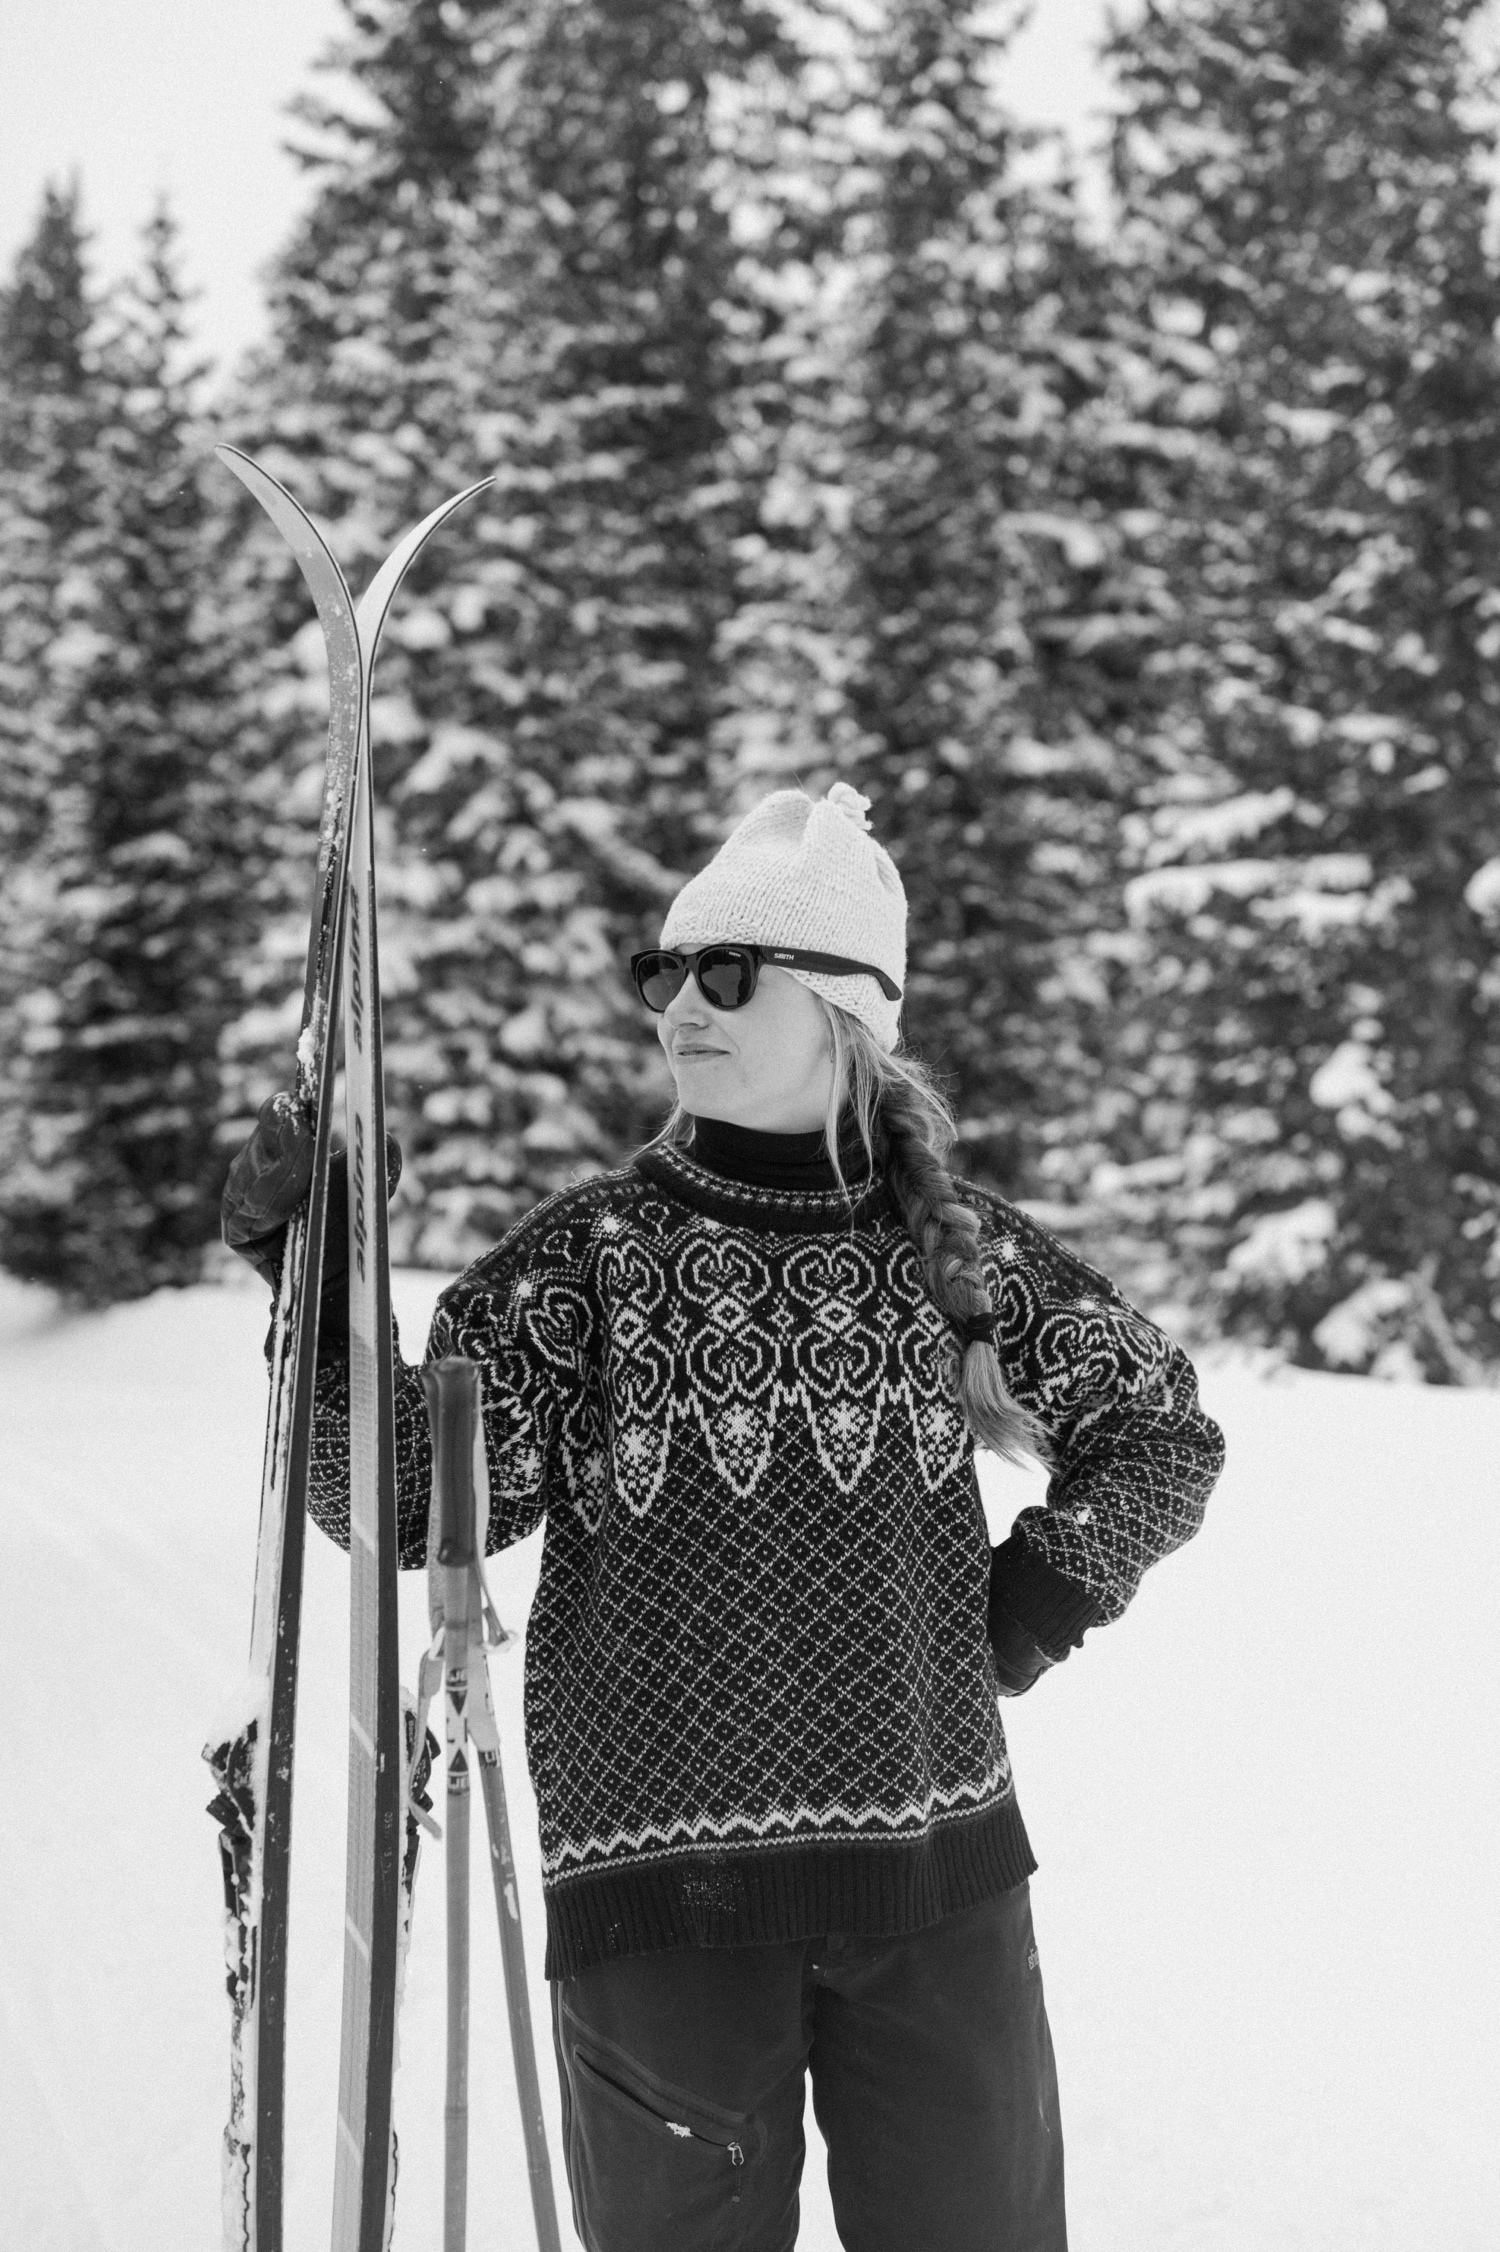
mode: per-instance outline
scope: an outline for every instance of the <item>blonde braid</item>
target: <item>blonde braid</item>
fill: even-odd
[[[1029,1457],[1050,1464],[1051,1448],[1039,1421],[1008,1394],[993,1338],[994,1314],[979,1254],[980,1222],[972,1208],[961,1200],[945,1161],[958,1135],[951,1108],[925,1064],[911,1051],[885,1052],[862,1021],[819,994],[829,1027],[832,1073],[824,1139],[837,1180],[844,1185],[840,1146],[842,1121],[852,1116],[872,1172],[884,1172],[921,1259],[928,1291],[937,1307],[957,1329],[955,1395],[975,1442],[1020,1465]],[[982,1334],[963,1336],[963,1326],[977,1323]]]
[[[920,1256],[929,1292],[939,1309],[960,1331],[956,1394],[966,1422],[977,1443],[1018,1464],[1030,1456],[1045,1463],[1051,1458],[1048,1442],[1035,1417],[1008,1394],[993,1339],[994,1312],[979,1255],[980,1223],[974,1210],[961,1200],[945,1160],[957,1134],[949,1107],[916,1057],[900,1057],[901,1069],[882,1073],[877,1136],[884,1145],[884,1170]],[[962,1330],[974,1323],[981,1333],[963,1337]]]

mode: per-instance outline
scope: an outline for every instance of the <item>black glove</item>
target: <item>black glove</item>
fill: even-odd
[[[988,1632],[1001,1694],[1021,1696],[1048,1670],[1081,1644],[1084,1632],[1102,1617],[1096,1598],[1040,1557],[1032,1554],[1019,1534],[1014,1532],[992,1552],[988,1599]]]
[[[1019,1623],[992,1607],[989,1620],[990,1639],[1000,1691],[1003,1696],[1020,1696],[1055,1662]]]
[[[314,1158],[314,1128],[293,1096],[281,1091],[263,1103],[254,1132],[231,1165],[221,1198],[222,1239],[277,1291],[287,1224],[308,1193]]]
[[[248,1261],[274,1291],[278,1290],[287,1226],[309,1191],[314,1157],[314,1129],[292,1095],[284,1092],[271,1096],[262,1107],[253,1133],[230,1167],[221,1201],[221,1225],[224,1244]],[[324,1286],[343,1279],[348,1269],[347,1160],[342,1149],[331,1154],[323,1263]],[[395,1136],[386,1133],[388,1193],[394,1195],[402,1169],[402,1152]]]

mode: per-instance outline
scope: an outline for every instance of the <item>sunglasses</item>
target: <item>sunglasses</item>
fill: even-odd
[[[902,990],[884,972],[869,964],[817,952],[729,943],[685,953],[656,948],[631,956],[630,971],[641,999],[652,1012],[661,1014],[680,992],[690,971],[705,1001],[719,1010],[733,1010],[745,1006],[754,995],[762,966],[766,964],[838,976],[869,975],[876,979],[886,999],[899,1002]]]

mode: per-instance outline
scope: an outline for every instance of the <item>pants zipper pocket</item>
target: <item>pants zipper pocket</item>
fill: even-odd
[[[745,2154],[741,2141],[697,2125],[671,2118],[636,2091],[607,2075],[580,2050],[574,2049],[574,2061],[581,2075],[599,2089],[601,2093],[679,2139],[692,2141],[724,2151],[734,2169],[745,2165]]]

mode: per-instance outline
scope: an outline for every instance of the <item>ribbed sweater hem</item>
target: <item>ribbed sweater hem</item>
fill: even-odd
[[[914,1932],[1022,1883],[1037,1867],[1014,1792],[979,1816],[944,1824],[919,1840],[890,1844],[719,1851],[584,1875],[547,1887],[546,1978],[564,1978],[617,1957],[681,1947],[723,1947],[786,1942],[833,1932],[880,1938]]]

